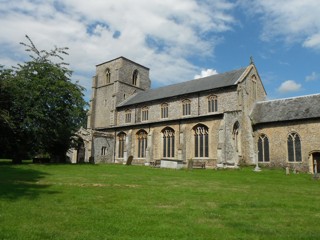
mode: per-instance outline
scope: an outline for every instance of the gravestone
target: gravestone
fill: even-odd
[[[290,173],[289,167],[286,167],[286,175],[289,175]]]
[[[129,156],[127,160],[126,165],[131,165],[133,160],[133,156],[131,156],[133,155]]]

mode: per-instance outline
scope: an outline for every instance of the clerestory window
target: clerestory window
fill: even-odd
[[[191,115],[191,101],[187,99],[183,101],[182,104],[182,112],[183,116],[190,115]]]
[[[169,104],[165,103],[161,105],[161,118],[168,118],[168,105]]]
[[[143,109],[142,107],[141,116],[141,120],[143,121],[147,121],[148,119],[148,107],[144,107]]]
[[[125,123],[131,123],[131,110],[126,110],[125,115]]]
[[[212,95],[212,97],[211,95],[208,99],[208,112],[217,112],[218,110],[218,103],[217,96]]]

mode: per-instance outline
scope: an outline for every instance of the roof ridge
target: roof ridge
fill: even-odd
[[[140,92],[134,97],[124,103],[119,104],[118,107],[122,107],[134,104],[163,99],[173,97],[180,96],[193,93],[226,87],[236,86],[239,78],[247,68],[247,67],[237,69],[218,74],[211,75],[206,77],[186,81],[169,85],[163,86],[156,88],[151,88],[145,91]]]
[[[204,79],[211,78],[209,77],[216,76],[226,74],[239,71],[243,69],[247,69],[247,67],[242,67],[240,68],[228,71],[222,72],[224,73],[219,73],[211,75],[205,77],[197,78],[192,79],[181,82],[171,84],[158,87],[154,88],[151,88],[144,91],[143,92],[154,90],[158,90],[159,89],[168,87],[173,86],[179,85],[180,84],[184,84],[188,82],[196,81],[200,81]]]
[[[268,100],[258,101],[257,104],[262,103],[270,102],[283,101],[296,99],[303,98],[311,97],[319,95],[320,97],[320,93],[316,93],[316,94],[303,95],[291,97],[284,98],[274,99]]]

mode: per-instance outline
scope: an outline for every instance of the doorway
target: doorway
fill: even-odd
[[[314,152],[316,153],[312,153],[313,163],[313,171],[315,174],[315,169],[317,173],[320,173],[320,152]]]

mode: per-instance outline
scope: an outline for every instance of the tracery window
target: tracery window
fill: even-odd
[[[190,115],[191,115],[191,101],[187,99],[183,101],[182,104],[182,110],[183,116]]]
[[[168,127],[162,130],[163,137],[163,157],[166,158],[173,158],[175,154],[175,133],[173,129]]]
[[[270,161],[269,156],[269,142],[268,138],[265,134],[261,134],[258,140],[258,161],[261,162],[268,162]]]
[[[168,118],[168,105],[169,104],[165,103],[161,105],[161,118]]]
[[[142,107],[141,116],[141,120],[143,121],[147,121],[148,119],[148,107],[144,107],[143,109]]]
[[[106,84],[110,83],[111,77],[111,73],[109,68],[107,68],[105,72],[106,82]]]
[[[126,110],[125,113],[125,123],[130,123],[131,121],[131,110]]]
[[[208,112],[217,112],[218,110],[218,105],[217,96],[213,95],[211,96],[209,96],[208,99]]]
[[[145,158],[146,156],[147,140],[147,132],[143,130],[141,130],[137,133],[138,149],[138,158]]]
[[[126,134],[122,132],[123,133],[119,133],[118,136],[118,158],[123,158],[124,156],[125,144],[126,138]]]
[[[301,150],[301,141],[299,135],[295,132],[293,132],[289,134],[287,139],[288,157],[288,161],[291,162],[300,162],[302,161]]]
[[[134,70],[132,77],[132,83],[133,85],[137,85],[138,77],[138,73],[139,75],[138,70]]]
[[[195,154],[195,157],[209,157],[209,134],[208,127],[200,124],[201,125],[198,125],[193,128],[194,132]]]

